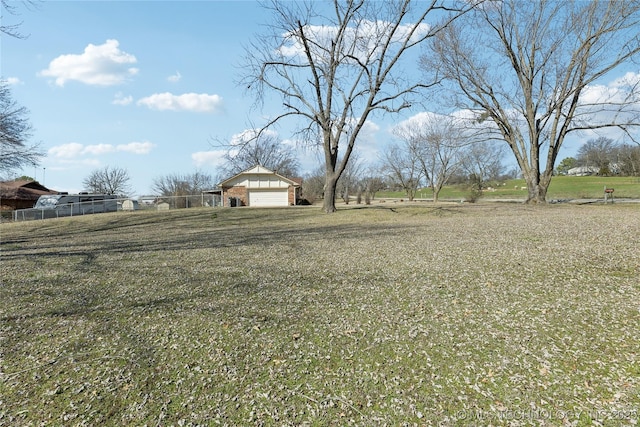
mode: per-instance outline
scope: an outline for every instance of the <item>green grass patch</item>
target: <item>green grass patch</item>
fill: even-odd
[[[562,176],[557,176],[552,179],[547,195],[547,200],[562,199],[594,199],[603,198],[604,187],[615,189],[614,196],[618,198],[640,198],[640,177],[611,177],[589,176],[580,177]],[[501,182],[489,183],[492,189],[483,191],[483,197],[491,199],[525,199],[527,194],[525,179],[514,179]],[[466,185],[450,185],[443,187],[438,198],[445,200],[465,200],[471,192]],[[380,192],[376,195],[376,199],[393,198],[406,198],[406,194],[402,192]],[[431,189],[423,189],[416,194],[416,198],[432,199],[433,195]]]
[[[127,212],[1,225],[0,338],[0,425],[564,425],[628,425],[637,423],[640,404],[639,348],[640,300],[638,236],[640,232],[640,205],[535,206],[492,204],[423,206],[401,205],[344,208],[329,216],[314,208],[262,209],[196,209],[161,212]]]

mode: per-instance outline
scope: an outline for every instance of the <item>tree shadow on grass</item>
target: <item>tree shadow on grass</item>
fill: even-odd
[[[343,225],[306,227],[302,230],[295,228],[254,227],[249,230],[238,227],[208,230],[195,234],[187,231],[183,233],[168,229],[166,233],[156,231],[154,237],[146,237],[144,233],[134,234],[121,233],[116,235],[106,231],[98,234],[74,236],[73,238],[50,238],[48,243],[46,238],[37,244],[27,247],[16,247],[3,251],[2,258],[7,261],[15,260],[26,256],[35,257],[41,261],[65,257],[82,257],[81,265],[88,266],[94,262],[98,254],[119,253],[144,253],[160,251],[199,249],[217,249],[247,246],[266,246],[296,241],[301,242],[311,242],[323,240],[329,242],[335,239],[361,238],[367,236],[375,236],[379,238],[390,238],[413,227],[401,224],[380,226],[373,224],[347,224]]]
[[[315,251],[331,250],[331,242],[355,238],[375,237],[379,239],[391,239],[412,229],[406,224],[347,223],[331,225],[305,225],[289,224],[286,217],[273,226],[252,211],[229,211],[222,226],[203,227],[202,221],[211,219],[209,215],[198,214],[190,218],[198,223],[194,228],[178,228],[177,224],[189,224],[191,220],[180,216],[167,217],[159,216],[121,217],[108,221],[112,225],[90,222],[73,224],[68,232],[64,228],[59,236],[45,237],[34,236],[28,244],[5,248],[2,255],[3,261],[31,269],[35,274],[21,278],[3,278],[7,283],[1,293],[7,293],[13,307],[19,307],[18,312],[5,314],[0,320],[7,321],[36,317],[63,317],[86,316],[99,311],[167,308],[200,298],[216,298],[215,290],[205,288],[204,277],[191,272],[193,266],[186,263],[177,265],[183,270],[164,283],[162,277],[165,267],[159,265],[157,277],[153,271],[154,253],[168,253],[172,251],[211,250],[211,264],[224,265],[225,259],[216,259],[216,250],[233,248],[247,248],[251,251],[274,251],[274,245],[294,248],[287,256],[295,258],[297,248],[309,242]],[[241,276],[216,276],[231,288],[225,289],[232,298],[243,298],[261,290]],[[122,255],[141,255],[147,264],[145,270],[135,271],[135,264],[112,267],[122,279],[110,279],[109,264],[114,253],[117,259],[122,259]],[[193,286],[202,286],[200,290],[182,295],[170,287],[193,280],[199,281]],[[251,227],[236,226],[235,222],[254,222]],[[133,294],[125,292],[121,295],[115,294],[128,287],[136,290]],[[148,275],[133,283],[127,285],[127,279]],[[277,214],[269,211],[266,216]]]

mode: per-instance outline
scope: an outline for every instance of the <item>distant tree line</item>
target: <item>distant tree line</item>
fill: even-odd
[[[154,179],[152,189],[156,195],[165,196],[181,196],[197,194],[203,191],[213,189],[215,186],[213,175],[197,171],[191,174],[168,174]]]
[[[571,169],[578,168],[582,168],[582,173],[595,174],[603,176],[617,175],[622,176],[640,176],[640,146],[616,142],[611,139],[604,137],[589,140],[581,146],[577,152],[576,157],[568,157],[563,159],[556,168],[556,173],[560,175],[567,175]]]
[[[434,201],[444,184],[465,178],[480,192],[488,180],[502,174],[496,142],[510,151],[527,188],[527,203],[545,203],[552,176],[578,164],[604,174],[638,175],[639,80],[636,72],[617,79],[615,91],[598,83],[640,59],[640,1],[518,1],[451,0],[415,1],[334,0],[331,8],[319,1],[271,1],[264,4],[272,19],[248,46],[239,82],[256,100],[256,108],[275,96],[283,108],[247,138],[229,149],[224,172],[231,174],[259,163],[284,175],[297,174],[298,163],[283,141],[268,138],[270,130],[285,120],[296,120],[295,139],[321,149],[323,170],[307,181],[325,181],[313,194],[323,195],[323,211],[335,212],[335,199],[374,198],[378,179],[402,187],[410,199],[421,185],[432,189]],[[468,122],[441,120],[428,122],[416,127],[398,127],[394,132],[399,142],[384,152],[377,168],[366,170],[356,157],[366,123],[379,116],[404,112],[426,101],[431,101],[440,118],[453,111],[468,116]],[[32,129],[25,108],[14,103],[6,82],[0,82],[0,164],[3,172],[37,164],[42,156],[38,144],[30,143]],[[586,142],[575,159],[556,160],[566,138],[579,132],[615,130],[636,145],[615,144],[603,137]],[[203,176],[175,176],[159,177],[153,189],[164,192],[198,191]],[[405,73],[407,56],[422,50],[418,66],[422,73]],[[0,25],[0,33],[21,39],[20,23]],[[17,12],[13,2],[0,0],[3,10],[14,16]],[[86,182],[88,187],[102,189],[99,182]],[[37,3],[26,1],[21,3],[29,8]],[[106,191],[122,191],[107,186]]]
[[[639,81],[632,72],[617,81],[616,91],[597,94],[593,91],[604,76],[627,65],[637,63],[640,53],[637,28],[640,23],[640,3],[636,1],[484,1],[437,0],[424,2],[406,0],[383,2],[360,0],[345,2],[335,0],[330,8],[320,9],[321,2],[270,2],[265,6],[272,15],[272,23],[247,49],[246,72],[241,81],[260,103],[274,95],[282,101],[282,114],[266,119],[265,130],[284,120],[295,119],[299,125],[298,134],[321,147],[324,160],[323,211],[335,212],[334,200],[340,193],[340,182],[344,182],[360,133],[368,119],[380,113],[396,114],[425,99],[434,100],[442,112],[455,110],[469,115],[488,132],[484,141],[498,141],[510,150],[528,189],[526,203],[545,203],[559,151],[569,135],[588,130],[614,129],[633,141],[640,123],[637,106]],[[404,142],[385,152],[387,170],[410,196],[421,182],[433,187],[435,200],[439,187],[466,168],[460,150],[468,138],[455,126],[452,134],[421,129],[417,139],[412,134],[399,137]],[[399,65],[410,50],[419,46],[423,49],[419,64],[423,77],[415,80]],[[486,172],[475,171],[469,174],[480,188]]]
[[[510,178],[515,178],[515,174],[506,174],[502,159],[504,152],[503,147],[492,142],[470,142],[461,137],[451,137],[456,132],[446,125],[437,132],[432,128],[425,138],[417,137],[416,133],[406,133],[386,150],[376,164],[367,166],[355,155],[337,183],[336,194],[346,203],[354,202],[369,204],[380,190],[402,191],[410,201],[419,193],[426,189],[436,202],[443,186],[453,184],[462,185],[479,194],[491,186]],[[320,167],[303,178],[303,197],[312,203],[324,197],[325,182],[324,168]]]

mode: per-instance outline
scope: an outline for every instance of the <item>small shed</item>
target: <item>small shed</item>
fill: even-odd
[[[36,181],[22,180],[15,180],[13,181],[6,181],[0,182],[0,203],[3,210],[12,210],[33,208],[40,196],[45,195],[50,195],[61,194],[57,191],[51,190]]]
[[[286,206],[295,205],[300,196],[301,188],[301,179],[290,178],[280,175],[276,172],[259,165],[257,165],[221,182],[219,185],[222,191],[222,202],[223,206],[244,206],[263,207]]]

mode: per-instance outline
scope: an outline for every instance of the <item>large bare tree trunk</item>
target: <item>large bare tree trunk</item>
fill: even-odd
[[[441,187],[438,188],[434,187],[433,190],[433,202],[436,203],[439,201],[439,194],[441,190]]]
[[[546,197],[551,180],[551,173],[546,170],[540,175],[537,170],[530,170],[530,172],[524,176],[527,185],[528,195],[524,203],[531,204],[543,204],[547,203]]]
[[[423,2],[408,0],[386,1],[354,0],[333,0],[333,8],[316,1],[271,1],[267,7],[273,12],[273,20],[268,27],[271,33],[258,38],[247,51],[246,73],[240,81],[263,102],[267,93],[274,93],[280,97],[284,108],[263,127],[268,128],[285,119],[296,119],[300,127],[296,133],[308,141],[319,141],[336,156],[340,145],[340,166],[335,168],[337,162],[325,162],[326,172],[324,210],[328,213],[335,212],[335,196],[337,180],[344,171],[358,136],[369,115],[375,112],[396,113],[412,107],[420,97],[420,93],[436,85],[439,79],[426,82],[420,76],[405,72],[402,59],[411,50],[417,50],[424,41],[434,37],[451,23],[472,9],[476,3],[463,0],[434,0]]]
[[[422,58],[425,68],[445,77],[452,85],[452,98],[448,102],[475,113],[479,122],[488,121],[493,122],[496,140],[506,141],[514,154],[528,187],[527,203],[544,203],[558,154],[567,136],[573,132],[609,128],[631,138],[640,124],[640,114],[637,109],[639,84],[636,77],[617,78],[614,89],[596,95],[597,88],[606,88],[601,79],[624,65],[637,63],[640,53],[638,26],[640,22],[640,1],[537,1],[503,0],[486,7],[477,7],[460,22],[445,29],[434,41],[431,56]],[[466,32],[473,27],[473,33]]]
[[[323,204],[323,208],[322,208],[325,213],[332,213],[337,211],[335,203],[336,197],[336,190],[338,178],[333,174],[327,174],[325,181],[324,194]]]

